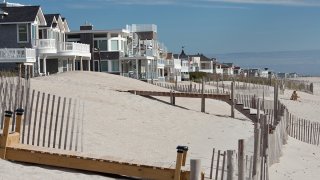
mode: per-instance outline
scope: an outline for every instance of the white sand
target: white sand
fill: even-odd
[[[237,143],[238,139],[247,139],[253,134],[252,122],[228,118],[230,111],[230,106],[225,103],[220,102],[217,106],[213,100],[208,101],[208,110],[211,114],[204,114],[198,111],[184,109],[153,100],[127,93],[122,93],[114,90],[157,90],[168,91],[168,90],[139,81],[118,76],[101,73],[87,72],[71,72],[47,77],[43,77],[32,79],[32,88],[46,92],[69,97],[79,97],[85,101],[86,105],[85,114],[84,151],[93,154],[119,157],[130,160],[136,160],[147,164],[166,165],[175,165],[176,151],[176,145],[186,145],[190,147],[188,158],[202,158],[203,168],[208,172],[212,150],[214,147],[222,150],[231,149],[237,149]],[[200,108],[200,101],[177,98],[177,103],[192,105],[191,109]],[[47,171],[49,176],[55,179],[61,178],[58,174],[48,170],[40,170],[39,177],[44,177]],[[79,178],[72,173],[62,172],[67,179],[72,179]],[[7,179],[15,179],[18,175],[15,173],[8,173]],[[25,169],[21,171],[21,175],[40,168]],[[7,166],[8,162],[0,161],[2,166]],[[96,179],[96,176],[84,177],[84,178]],[[223,116],[216,116],[212,114],[218,114]]]
[[[86,104],[85,114],[84,151],[93,154],[120,157],[130,160],[134,159],[147,164],[173,165],[177,154],[175,149],[177,145],[189,145],[189,158],[200,158],[207,173],[210,162],[211,152],[214,147],[221,150],[236,149],[238,139],[247,139],[253,135],[253,124],[243,116],[237,113],[237,119],[229,118],[230,112],[230,106],[223,102],[212,100],[207,100],[207,115],[200,112],[200,99],[176,98],[177,106],[182,106],[188,109],[171,106],[161,102],[126,93],[122,93],[114,90],[150,90],[167,91],[169,90],[154,86],[132,79],[102,73],[86,72],[70,72],[57,75],[32,79],[32,88],[62,96],[73,97],[78,97],[84,100]],[[319,161],[320,148],[290,139],[289,144],[285,146],[284,153],[280,163],[273,166],[270,170],[272,180],[300,179],[302,173],[309,174],[306,179],[320,179],[316,174],[319,168]],[[0,160],[0,179],[42,179],[114,179],[99,175],[88,175],[81,172],[71,172],[59,169],[54,170],[35,166],[26,166]],[[320,96],[299,93],[302,102],[294,102],[286,100],[292,92],[288,91],[282,98],[290,110],[305,118],[316,121],[320,102]],[[167,102],[169,98],[158,98]],[[309,160],[304,164],[302,159]],[[299,168],[304,165],[308,168]]]

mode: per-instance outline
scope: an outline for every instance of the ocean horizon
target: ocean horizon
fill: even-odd
[[[235,53],[213,54],[208,54],[209,57],[215,57],[219,62],[223,63],[231,62],[238,66],[242,68],[268,68],[276,72],[284,72],[288,73],[295,72],[301,75],[306,76],[320,76],[320,50],[302,50],[300,51],[285,51],[263,52],[245,52]]]

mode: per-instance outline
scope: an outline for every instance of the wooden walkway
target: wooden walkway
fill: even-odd
[[[145,179],[154,179],[165,180],[174,179],[175,172],[175,168],[169,168],[152,166],[136,163],[132,160],[117,159],[112,157],[98,157],[94,155],[85,155],[84,153],[80,153],[55,149],[43,148],[28,145],[18,144],[6,147],[6,158],[7,160],[52,166],[68,168],[103,173],[114,174],[126,176],[131,177],[137,177]],[[188,180],[190,175],[189,171],[181,170],[181,180]]]
[[[0,158],[3,159],[12,161],[21,162],[58,167],[102,173],[145,179],[166,180],[190,180],[190,171],[184,169],[185,167],[186,159],[188,148],[184,146],[177,146],[177,152],[176,167],[169,167],[169,165],[165,167],[141,164],[132,160],[127,160],[110,157],[100,157],[95,155],[80,153],[80,152],[51,148],[35,146],[31,145],[21,144],[20,139],[21,126],[22,118],[22,114],[17,115],[17,125],[14,133],[9,133],[10,124],[13,112],[7,111],[5,116],[4,127],[2,134],[0,134]]]
[[[170,96],[178,97],[195,98],[204,98],[220,100],[225,101],[229,101],[230,99],[230,95],[228,94],[207,94],[193,93],[175,92],[167,92],[149,91],[144,91],[131,90],[127,91],[129,92],[136,95],[147,96],[161,96],[172,97]]]

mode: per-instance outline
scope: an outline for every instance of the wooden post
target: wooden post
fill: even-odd
[[[4,122],[3,133],[2,137],[0,137],[1,138],[0,145],[0,157],[1,159],[5,159],[6,155],[6,149],[8,140],[9,132],[9,127],[11,122],[12,114],[14,114],[10,111],[5,111],[5,117]]]
[[[204,76],[202,79],[202,90],[201,94],[202,92],[201,105],[201,112],[205,113],[205,103],[204,90],[205,86],[204,81]]]
[[[245,158],[244,154],[245,148],[244,146],[245,142],[244,144],[244,139],[240,139],[238,142],[238,180],[245,180]]]
[[[255,123],[254,136],[254,150],[253,161],[253,165],[252,174],[253,180],[258,180],[258,176],[259,172],[258,173],[259,168],[260,156],[260,145],[261,133],[259,119],[258,122]]]
[[[224,151],[223,157],[222,170],[221,176],[221,180],[224,180],[224,173],[225,167],[226,155],[226,151]]]
[[[232,150],[228,150],[227,153],[227,180],[233,180],[234,172],[234,151]]]
[[[210,175],[210,179],[212,179],[213,170],[214,156],[215,152],[215,148],[213,148],[213,152],[211,162]]]
[[[190,162],[190,180],[201,180],[201,160],[199,159],[191,159]]]
[[[17,109],[16,112],[16,123],[15,132],[19,133],[20,135],[21,131],[22,118],[24,110],[22,109]]]
[[[177,152],[176,167],[175,171],[174,180],[180,180],[181,170],[183,158],[183,150],[178,149]]]
[[[218,178],[219,169],[220,157],[221,153],[220,155],[220,150],[218,150],[218,154],[216,155],[218,155],[217,160],[216,171],[215,180],[219,179]]]
[[[235,118],[235,93],[234,82],[232,82],[231,85],[231,117],[234,118]]]
[[[274,118],[273,125],[275,125],[277,121],[278,117],[277,118],[278,114],[278,86],[277,81],[275,81],[274,90]]]

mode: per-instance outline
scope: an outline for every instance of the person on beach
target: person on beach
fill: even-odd
[[[297,101],[298,99],[299,98],[300,98],[297,93],[298,92],[294,91],[293,92],[290,99],[291,100]]]

